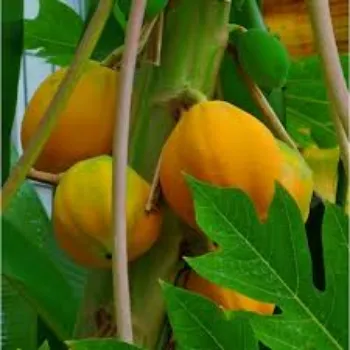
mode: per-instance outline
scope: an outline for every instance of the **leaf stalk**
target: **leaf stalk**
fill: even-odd
[[[122,59],[119,91],[114,134],[113,149],[113,180],[112,184],[113,192],[113,239],[113,277],[115,313],[117,322],[117,329],[118,335],[122,341],[133,343],[133,338],[128,271],[127,246],[126,203],[127,174],[128,154],[128,144],[130,117],[131,103],[134,77],[139,40],[146,6],[146,0],[134,0],[132,3],[131,14],[127,25],[125,43],[125,48]]]

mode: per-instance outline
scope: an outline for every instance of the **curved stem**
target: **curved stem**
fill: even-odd
[[[27,179],[29,179],[35,181],[53,186],[57,186],[63,174],[64,173],[57,174],[49,173],[37,170],[33,168],[31,169],[30,169],[27,175]]]
[[[40,124],[38,129],[21,157],[10,173],[9,177],[3,187],[2,192],[2,210],[4,210],[9,203],[11,199],[25,179],[28,172],[35,162],[55,126],[61,112],[66,105],[71,94],[84,71],[87,62],[100,36],[106,21],[112,8],[113,0],[100,1],[100,2],[90,22],[78,47],[72,63],[67,72],[55,95],[50,103]]]
[[[114,134],[113,157],[113,229],[114,236],[113,253],[113,270],[114,300],[118,334],[122,341],[133,343],[133,337],[130,304],[130,298],[128,274],[126,218],[126,189],[127,185],[126,172],[128,160],[128,144],[132,91],[136,61],[138,46],[146,4],[146,0],[134,0],[132,4],[131,13],[126,30],[125,49],[122,61],[120,80],[120,85],[117,108],[115,129]]]
[[[307,3],[316,45],[321,58],[322,66],[326,80],[330,101],[334,108],[336,113],[336,118],[340,120],[340,125],[344,128],[346,136],[349,137],[349,107],[348,103],[349,99],[349,94],[345,82],[339,58],[332,22],[328,0],[308,0]]]

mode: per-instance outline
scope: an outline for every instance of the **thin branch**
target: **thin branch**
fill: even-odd
[[[323,71],[326,79],[328,92],[331,104],[332,104],[336,113],[336,118],[339,118],[340,122],[345,131],[346,136],[349,137],[349,93],[347,89],[340,62],[333,28],[331,15],[328,0],[308,0],[307,3],[315,40],[322,64]]]
[[[53,186],[57,186],[63,174],[64,173],[59,174],[47,173],[48,172],[39,171],[33,168],[31,169],[30,169],[28,173],[27,178],[28,179],[35,181]]]
[[[146,4],[146,0],[133,0],[131,11],[126,31],[125,48],[122,61],[120,79],[120,85],[117,108],[114,136],[113,153],[113,233],[114,237],[113,252],[113,270],[114,300],[118,334],[122,341],[132,343],[133,339],[128,272],[127,247],[126,206],[126,195],[128,154],[128,144],[130,117],[131,104],[133,81],[134,77],[138,46]]]
[[[4,210],[17,190],[26,178],[27,174],[32,167],[49,137],[57,122],[59,115],[66,105],[70,96],[83,72],[90,56],[100,36],[106,21],[112,8],[113,0],[100,1],[100,2],[90,22],[78,47],[72,63],[67,72],[55,95],[49,105],[41,122],[37,131],[24,152],[11,172],[2,190],[2,210]]]
[[[156,16],[151,22],[147,23],[143,26],[139,41],[138,47],[137,54],[140,54],[144,48],[148,41],[155,25],[157,22],[158,16]],[[125,49],[125,45],[123,45],[117,48],[104,59],[101,64],[107,67],[113,68],[114,67],[118,64],[122,57]]]

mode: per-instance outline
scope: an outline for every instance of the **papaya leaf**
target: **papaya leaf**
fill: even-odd
[[[73,291],[77,298],[81,298],[86,280],[87,273],[85,269],[75,264],[58,245],[54,236],[52,224],[31,182],[25,181],[15,195],[11,203],[4,214],[7,219],[32,242],[49,255],[63,274],[68,282],[72,286]],[[16,163],[18,156],[16,149],[12,146],[11,151],[11,168]],[[20,216],[22,220],[18,220]]]
[[[31,241],[14,225],[5,217],[3,220],[3,267],[2,274],[8,281],[32,306],[37,311],[61,339],[66,339],[71,335],[76,315],[77,301],[73,295],[71,287],[46,253]]]
[[[23,45],[23,0],[4,0],[2,7],[2,93],[2,146],[1,150],[2,156],[2,167],[1,171],[2,183],[3,185],[9,175],[10,162],[10,144],[12,127],[17,103],[17,94],[21,60]]]
[[[58,0],[40,0],[39,14],[36,18],[25,20],[24,30],[24,39],[25,49],[36,50],[36,55],[43,58],[48,62],[60,66],[65,66],[69,65],[73,57],[83,29],[83,20],[73,9]]]
[[[67,344],[70,350],[141,350],[141,348],[136,347],[136,346],[121,342],[115,339],[101,339],[95,338],[97,339],[89,339],[66,341]]]
[[[162,282],[162,288],[165,296],[169,318],[175,338],[176,346],[183,350],[188,349],[215,350],[213,349],[228,350],[234,349],[243,350],[258,349],[258,344],[248,319],[244,313],[235,315],[229,317],[213,303],[209,299],[166,283]]]
[[[46,341],[45,340],[41,346],[40,346],[39,350],[50,350],[50,347],[48,342]]]
[[[36,350],[37,348],[37,313],[19,293],[15,288],[14,289],[4,277],[2,280],[1,296],[2,308],[2,328],[1,332],[2,340],[2,349],[7,350],[18,349],[23,348],[21,349]]]
[[[285,91],[287,115],[287,129],[295,140],[303,147],[309,146],[310,144],[315,143],[322,148],[331,148],[337,145],[335,132],[332,121],[330,117],[330,108],[325,81],[322,72],[320,60],[318,56],[313,56],[294,61],[290,68]],[[344,54],[340,56],[345,81],[348,82],[348,68],[349,56]]]
[[[120,9],[119,3],[117,0],[113,8],[113,13],[115,18],[125,33],[127,22],[124,12]]]
[[[194,197],[197,223],[207,236],[218,244],[219,248],[216,252],[195,258],[188,259],[189,264],[203,277],[217,284],[230,288],[255,299],[276,304],[283,312],[278,315],[261,317],[257,315],[251,315],[252,325],[256,334],[263,343],[273,349],[343,349],[347,347],[348,322],[347,318],[348,302],[348,251],[347,232],[348,218],[334,206],[328,205],[323,228],[323,249],[325,258],[326,288],[324,292],[315,288],[312,281],[311,257],[307,244],[307,239],[301,214],[294,200],[281,185],[276,184],[275,194],[265,223],[261,223],[258,219],[251,199],[241,190],[229,188],[217,188],[188,177],[188,182]]]
[[[33,187],[29,182],[24,182],[4,212],[2,217],[3,225],[3,268],[2,273],[8,284],[18,293],[18,304],[27,302],[36,313],[40,315],[59,337],[63,338],[63,334],[69,336],[75,317],[78,303],[76,298],[73,294],[74,290],[60,269],[60,265],[55,260],[55,252],[49,243],[52,239],[52,228],[51,223]],[[11,167],[15,164],[18,157],[16,150],[12,146],[11,151]],[[18,322],[24,322],[22,315]],[[25,327],[30,328],[31,323]]]
[[[119,13],[119,19],[116,18],[114,9],[109,16],[100,37],[92,54],[91,58],[99,61],[104,59],[116,48],[120,46],[124,43],[124,33],[123,22],[121,17],[124,13]],[[85,30],[90,21],[99,1],[95,0],[90,0],[86,19],[84,23],[84,30]]]

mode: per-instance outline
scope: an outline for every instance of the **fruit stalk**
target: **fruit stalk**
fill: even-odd
[[[116,121],[114,133],[113,150],[113,173],[112,177],[113,199],[112,209],[113,215],[112,225],[113,239],[113,280],[115,312],[117,324],[117,331],[121,340],[127,342],[132,343],[133,339],[128,272],[126,220],[126,192],[127,184],[126,171],[128,163],[128,148],[129,126],[132,93],[138,45],[140,35],[146,6],[146,0],[134,0],[132,3],[131,14],[127,25],[125,43],[125,49],[122,60],[120,80],[120,87],[117,106]]]
[[[35,170],[37,169],[31,168],[28,173],[27,178],[28,179],[35,181],[53,186],[55,186],[58,184],[62,174],[56,174]]]
[[[349,105],[348,107],[349,94],[345,82],[340,62],[333,28],[328,0],[308,0],[307,4],[312,27],[318,52],[319,52],[323,70],[326,81],[331,104],[332,104],[336,113],[336,118],[339,118],[340,122],[339,124],[344,128],[346,136],[349,137]],[[338,128],[337,123],[334,128]],[[338,132],[338,137],[342,133]],[[341,139],[338,143],[342,144]]]
[[[107,0],[100,2],[87,28],[74,56],[73,61],[70,67],[58,90],[50,104],[38,129],[30,143],[12,170],[2,190],[2,206],[1,210],[5,209],[18,189],[26,178],[27,174],[35,162],[56,124],[59,115],[66,105],[70,96],[83,72],[86,64],[97,43],[112,8],[113,0]]]

